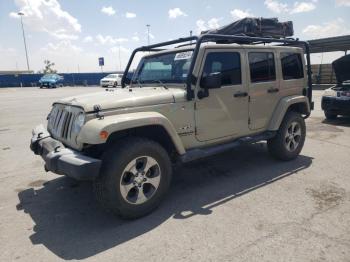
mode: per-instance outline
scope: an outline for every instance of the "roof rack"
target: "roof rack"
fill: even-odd
[[[189,70],[186,81],[187,99],[192,100],[195,96],[191,85],[196,85],[198,79],[193,74],[195,63],[202,43],[211,42],[220,42],[224,41],[232,43],[242,43],[255,45],[256,44],[278,43],[279,46],[303,46],[305,51],[307,64],[308,87],[307,91],[307,95],[309,99],[311,106],[312,100],[312,74],[311,67],[310,50],[309,43],[305,41],[300,41],[299,39],[281,38],[283,39],[268,37],[254,37],[243,35],[230,35],[212,34],[208,33],[199,36],[195,36],[187,37],[169,41],[159,43],[147,46],[142,46],[134,50],[131,55],[123,75],[122,82],[122,87],[125,88],[125,80],[133,60],[137,52],[148,51],[160,51],[159,47],[162,47],[182,43],[191,42],[191,45],[195,45]]]

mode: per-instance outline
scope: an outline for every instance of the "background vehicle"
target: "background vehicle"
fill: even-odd
[[[100,86],[103,87],[116,87],[121,84],[122,74],[110,74],[100,80]]]
[[[139,48],[134,50],[124,73],[120,89],[59,100],[53,106],[48,118],[48,127],[39,126],[34,129],[31,144],[32,150],[44,158],[46,170],[72,177],[79,180],[93,180],[97,199],[106,207],[117,214],[127,218],[136,218],[147,214],[159,205],[169,187],[172,174],[172,163],[185,163],[219,153],[244,143],[252,143],[266,139],[270,154],[280,160],[291,160],[297,157],[303,148],[306,130],[304,119],[310,115],[312,105],[312,89],[310,59],[307,43],[294,40],[211,34],[206,34],[199,37],[190,37]],[[141,60],[129,87],[124,83],[134,56],[138,51],[146,51],[150,53]],[[160,47],[192,41],[196,43],[159,52]],[[290,45],[304,45],[306,51],[307,65],[304,63],[304,49]],[[275,42],[282,46],[262,45]],[[236,44],[224,44],[226,39]],[[307,66],[307,73],[303,70]]]
[[[336,119],[338,115],[343,115],[350,116],[350,55],[346,55],[333,62],[333,66],[336,76],[338,84],[326,90],[322,98],[321,106],[324,111],[326,118],[330,120]]]
[[[49,88],[54,88],[61,87],[63,86],[63,82],[64,78],[61,76],[57,74],[46,74],[39,80],[40,88],[46,87]]]

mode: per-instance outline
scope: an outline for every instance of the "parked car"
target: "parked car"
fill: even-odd
[[[325,90],[322,99],[321,106],[326,118],[330,120],[336,119],[338,115],[343,115],[350,116],[350,55],[346,55],[338,59],[332,63],[333,67],[337,80],[337,85]]]
[[[287,46],[292,45],[300,46],[309,44],[297,40],[265,38],[252,38],[245,36],[227,36],[207,34],[199,37],[182,38],[152,46],[141,47],[135,50],[124,73],[126,78],[135,53],[139,51],[152,52],[141,59],[130,85],[121,84],[122,88],[111,91],[77,96],[59,100],[54,103],[48,118],[47,128],[41,125],[37,126],[32,132],[31,149],[45,160],[45,170],[68,176],[78,180],[93,180],[97,200],[105,207],[124,218],[135,218],[146,215],[158,206],[168,190],[171,181],[173,164],[185,163],[225,151],[243,143],[253,143],[265,140],[271,156],[284,161],[293,160],[299,155],[303,147],[306,135],[305,119],[310,115],[313,104],[312,97],[311,66],[305,62],[304,48]],[[188,45],[158,51],[166,46],[195,40],[197,45]],[[255,45],[254,42],[277,42],[277,45]],[[214,43],[230,39],[237,44],[225,43]],[[310,61],[310,54],[306,53],[307,61]]]
[[[46,87],[49,88],[53,88],[62,87],[63,85],[63,83],[64,77],[57,74],[46,74],[39,80],[40,88]]]
[[[103,87],[115,87],[120,86],[123,74],[110,74],[100,80],[100,86]]]

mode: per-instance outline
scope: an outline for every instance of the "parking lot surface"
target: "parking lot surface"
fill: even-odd
[[[78,183],[68,178],[45,172],[41,158],[33,154],[29,148],[31,130],[35,125],[45,122],[51,104],[58,98],[103,90],[97,87],[67,87],[58,89],[18,88],[0,89],[0,261],[55,261],[59,260],[120,261],[339,261],[350,261],[350,119],[342,118],[332,122],[325,121],[320,106],[321,91],[314,91],[315,110],[307,121],[307,138],[302,154],[293,162],[279,162],[269,156],[264,143],[240,147],[223,154],[176,169],[170,192],[160,208],[147,217],[132,221],[124,221],[103,211],[95,201],[90,183]]]

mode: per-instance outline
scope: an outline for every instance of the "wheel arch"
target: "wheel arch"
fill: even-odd
[[[286,97],[281,99],[277,105],[275,109],[269,124],[268,130],[272,130],[274,131],[278,130],[282,122],[285,115],[288,111],[292,111],[297,112],[303,115],[309,115],[310,113],[310,105],[307,97],[305,96],[289,96],[291,97]]]
[[[87,122],[83,127],[77,139],[81,143],[93,145],[102,144],[110,144],[125,136],[133,136],[144,137],[155,141],[161,144],[168,152],[173,151],[180,155],[184,154],[185,150],[181,140],[171,122],[163,115],[157,112],[139,112],[137,113],[133,113],[110,116],[107,116],[102,119],[94,119]],[[109,134],[107,139],[103,139],[99,136],[101,131],[105,131]]]

